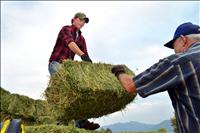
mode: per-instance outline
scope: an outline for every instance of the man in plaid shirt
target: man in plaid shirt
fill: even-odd
[[[142,97],[146,97],[153,94],[165,91],[168,91],[172,104],[174,108],[177,122],[177,126],[179,133],[200,133],[200,27],[191,23],[184,23],[177,28],[175,32],[174,37],[171,41],[164,45],[169,48],[174,49],[175,53],[172,55],[161,60],[145,71],[138,75],[134,77],[127,75],[124,70],[123,66],[113,66],[112,71],[116,76],[124,88],[130,93],[138,93]]]
[[[81,31],[80,30],[84,25],[84,24],[89,22],[89,18],[83,13],[79,12],[78,14],[77,12],[71,22],[73,24],[69,26],[64,26],[60,31],[55,45],[53,51],[49,60],[49,71],[51,75],[58,71],[60,64],[63,60],[68,59],[74,60],[74,58],[75,54],[81,57],[82,60],[85,61],[92,62],[88,54],[87,49],[86,43]],[[76,126],[79,128],[83,128],[89,130],[94,130],[100,127],[99,124],[91,122],[90,122],[87,120],[80,120],[76,121]]]

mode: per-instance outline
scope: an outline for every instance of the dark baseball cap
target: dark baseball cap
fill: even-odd
[[[177,27],[176,32],[175,30],[174,36],[172,40],[165,44],[163,45],[169,48],[173,49],[173,44],[177,38],[178,38],[182,35],[184,36],[192,34],[200,34],[200,27],[197,25],[190,23],[192,22],[186,22],[188,23],[184,23]]]
[[[85,13],[79,12],[75,14],[74,17],[74,18],[78,18],[82,20],[85,20],[85,23],[88,23],[89,22],[89,18],[85,16],[87,15],[83,14]]]

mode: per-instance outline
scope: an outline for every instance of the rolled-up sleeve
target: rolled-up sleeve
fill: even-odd
[[[71,31],[70,27],[63,27],[60,32],[59,34],[59,38],[64,41],[66,46],[70,43],[73,42],[75,42]]]
[[[142,97],[146,97],[152,94],[168,90],[168,89],[176,87],[177,84],[180,83],[181,78],[181,74],[179,71],[179,67],[172,64],[170,60],[168,58],[164,58],[145,71],[138,75],[133,78],[138,94]]]

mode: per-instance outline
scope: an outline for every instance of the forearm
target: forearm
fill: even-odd
[[[133,77],[124,73],[125,74],[120,74],[118,77],[118,79],[125,90],[129,92],[130,93],[137,93],[136,87],[134,81],[133,82]]]
[[[71,50],[76,54],[80,56],[82,56],[84,54],[80,49],[75,42],[72,42],[68,45],[70,49]]]

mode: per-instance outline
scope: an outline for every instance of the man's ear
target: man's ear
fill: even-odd
[[[188,40],[186,39],[188,38],[182,35],[180,36],[182,40],[184,43],[183,47],[186,48],[187,48],[187,44],[188,46],[187,42]]]
[[[71,22],[73,25],[76,18],[73,18],[72,20],[71,18]]]

